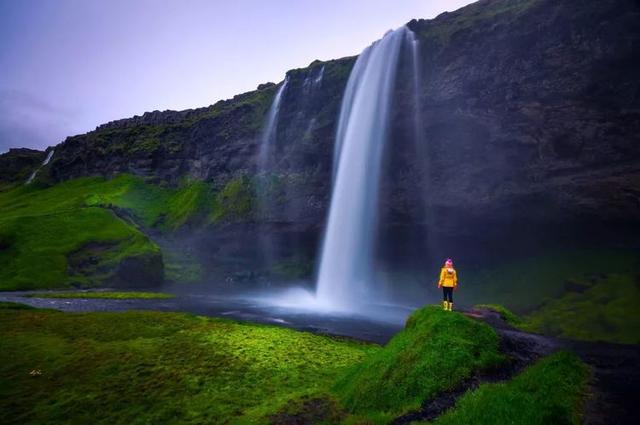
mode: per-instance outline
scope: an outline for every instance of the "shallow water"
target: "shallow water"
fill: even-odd
[[[0,293],[0,301],[8,301],[21,303],[41,308],[51,308],[69,312],[81,312],[147,310],[185,312],[206,316],[219,317],[249,322],[271,324],[311,332],[352,338],[384,344],[403,327],[405,318],[411,313],[411,308],[395,305],[371,305],[365,314],[357,314],[332,310],[313,303],[313,295],[303,289],[286,291],[278,295],[267,295],[258,293],[239,295],[212,295],[195,292],[178,294],[173,299],[129,299],[125,300],[95,299],[32,298],[23,296],[36,291],[8,292]]]

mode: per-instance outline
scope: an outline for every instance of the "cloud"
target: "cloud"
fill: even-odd
[[[4,152],[13,147],[27,147],[37,149],[42,149],[60,142],[70,133],[70,124],[75,115],[72,111],[54,106],[31,94],[24,91],[0,89],[0,153]]]

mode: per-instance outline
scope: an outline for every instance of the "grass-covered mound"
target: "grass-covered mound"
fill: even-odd
[[[24,296],[28,297],[41,298],[61,298],[102,299],[169,299],[174,297],[174,295],[165,293],[155,292],[127,291],[101,291],[97,292],[81,291],[75,292],[51,292],[31,293]]]
[[[391,417],[419,407],[423,401],[442,391],[454,388],[478,369],[495,367],[505,359],[498,351],[499,338],[494,330],[487,325],[454,312],[446,312],[435,306],[429,306],[416,311],[408,320],[405,329],[394,337],[382,350],[373,354],[363,362],[355,366],[338,381],[333,388],[346,409],[355,414],[373,415],[386,414]]]
[[[465,394],[457,403],[455,407],[431,423],[439,425],[478,424],[503,424],[538,425],[554,424],[561,425],[579,424],[581,407],[586,395],[587,383],[590,375],[589,368],[573,354],[561,352],[542,359],[511,380],[503,383],[481,385],[477,390]]]
[[[177,313],[139,312],[74,314],[32,309],[20,310],[0,308],[0,408],[3,424],[76,423],[80,424],[149,423],[220,423],[235,422],[254,423],[267,420],[261,416],[273,406],[280,405],[293,394],[326,389],[349,367],[380,350],[379,346],[331,338],[277,327],[238,323]]]

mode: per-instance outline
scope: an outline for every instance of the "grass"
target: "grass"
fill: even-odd
[[[640,303],[640,289],[638,277],[628,275],[610,274],[588,283],[583,282],[583,288],[576,292],[570,291],[559,297],[550,300],[529,315],[525,317],[528,329],[556,336],[589,341],[602,341],[631,344],[640,344],[640,311],[638,307]]]
[[[97,208],[85,208],[76,210],[43,215],[28,215],[18,218],[0,219],[0,240],[2,244],[0,251],[0,289],[5,290],[65,287],[74,284],[89,286],[99,284],[111,276],[110,272],[122,261],[127,258],[140,258],[159,255],[159,249],[146,236],[116,217],[109,211]],[[96,244],[115,249],[105,249],[97,262],[100,270],[105,274],[87,275],[83,273],[76,274],[69,267],[68,257],[87,246]]]
[[[638,278],[630,275],[611,274],[595,277],[587,281],[579,280],[572,282],[571,290],[556,298],[548,300],[537,309],[523,317],[518,316],[503,306],[495,304],[480,304],[475,307],[485,308],[498,312],[505,321],[516,328],[529,332],[534,332],[577,340],[610,342],[628,344],[640,344],[640,312],[637,307],[640,303],[640,288],[638,284]]]
[[[580,423],[580,411],[585,398],[588,380],[590,376],[589,368],[574,355],[566,352],[560,352],[540,360],[510,381],[502,383],[481,385],[477,390],[466,393],[454,407],[431,423],[438,425],[478,424],[498,424],[541,425],[549,424],[564,425],[576,425]]]
[[[165,293],[153,292],[149,292],[129,291],[125,292],[103,291],[98,292],[79,291],[77,292],[51,292],[33,293],[25,295],[25,297],[44,298],[75,298],[110,299],[167,299],[174,298],[174,295]]]
[[[505,307],[497,304],[479,304],[474,307],[476,308],[485,309],[493,311],[499,314],[503,320],[515,328],[523,330],[528,330],[528,326],[527,322],[523,320],[520,316],[516,315]]]
[[[498,337],[494,330],[487,325],[468,318],[461,314],[442,311],[439,307],[430,306],[416,311],[409,319],[404,330],[398,334],[381,350],[354,367],[336,383],[333,389],[346,409],[352,413],[368,416],[383,416],[391,417],[418,408],[423,401],[441,391],[454,388],[478,369],[494,367],[503,362],[503,356],[498,353]]]
[[[208,224],[215,210],[217,219],[235,219],[247,213],[251,200],[247,194],[246,179],[231,180],[218,194],[205,182],[185,180],[178,188],[167,188],[146,183],[141,179],[124,173],[110,180],[97,177],[80,178],[44,188],[36,185],[0,192],[0,290],[39,289],[60,288],[72,286],[99,286],[109,281],[118,265],[127,259],[139,259],[139,263],[157,274],[162,250],[142,232],[147,228],[154,228],[166,233],[174,231],[182,226]],[[198,265],[173,254],[168,257],[171,276],[177,279],[187,275],[192,281],[199,276]]]
[[[414,312],[405,329],[384,347],[264,325],[249,324],[179,313],[144,312],[72,313],[35,309],[12,303],[0,303],[0,410],[5,424],[219,423],[242,424],[332,423],[355,424],[387,423],[397,415],[418,407],[425,399],[457,386],[476,369],[499,366],[504,358],[497,351],[497,335],[488,325],[430,306]],[[577,424],[589,374],[588,368],[573,354],[557,353],[534,364],[509,382],[483,385],[463,396],[454,407],[436,420],[436,424],[495,423],[542,424]]]
[[[177,313],[141,312],[76,314],[39,310],[0,309],[0,410],[5,424],[47,424],[180,423],[249,423],[264,422],[263,414],[296,394],[318,391],[329,387],[344,370],[379,350],[379,346],[332,338],[270,326],[244,324]],[[41,375],[30,375],[32,370],[39,370]]]
[[[31,310],[36,308],[34,307],[20,303],[8,302],[4,301],[0,301],[0,310]]]
[[[465,270],[461,272],[462,284],[460,295],[476,304],[485,303],[493,303],[503,305],[520,314],[528,313],[540,307],[545,301],[560,297],[567,292],[567,286],[573,286],[574,281],[587,281],[598,275],[615,273],[633,276],[640,273],[640,257],[635,250],[614,249],[603,246],[596,248],[563,246],[546,250],[542,253],[509,260],[499,265]]]

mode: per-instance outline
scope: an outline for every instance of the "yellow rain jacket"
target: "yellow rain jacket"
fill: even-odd
[[[441,270],[439,282],[438,287],[457,287],[457,274],[455,269],[451,268],[443,267]]]

